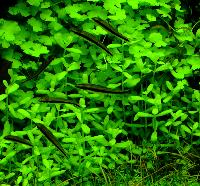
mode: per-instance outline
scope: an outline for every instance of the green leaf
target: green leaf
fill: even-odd
[[[166,110],[158,114],[157,116],[162,116],[166,115],[170,113],[172,113],[172,109],[167,109],[169,110]]]
[[[6,94],[1,94],[0,97],[0,101],[4,100],[8,95]]]
[[[122,72],[123,71],[121,67],[119,67],[119,65],[113,63],[112,62],[111,67],[117,71]]]
[[[48,54],[49,52],[49,51],[46,46],[44,46],[38,43],[34,43],[31,41],[27,41],[20,45],[21,48],[25,53],[35,57],[39,57],[42,54]]]
[[[111,89],[115,89],[120,86],[121,86],[121,83],[116,83],[118,84],[110,84],[106,87]]]
[[[4,41],[4,39],[9,42],[9,41],[13,41],[17,38],[14,37],[21,31],[21,29],[18,24],[17,22],[11,21],[4,21],[2,26],[1,24],[0,27],[0,39],[1,37]]]
[[[196,32],[196,37],[199,38],[200,38],[200,27]]]
[[[143,150],[141,149],[143,148],[132,148],[131,151],[133,154],[141,155]]]
[[[86,109],[85,112],[88,113],[92,113],[97,112],[101,110],[100,108],[88,108],[90,109]]]
[[[166,97],[163,101],[165,103],[169,102],[172,98],[172,96],[170,95]]]
[[[141,78],[132,78],[130,79],[126,79],[124,82],[125,85],[129,88],[131,88],[137,85],[141,80]]]
[[[44,2],[42,3],[41,4],[41,8],[48,8],[52,5],[51,4],[50,2]]]
[[[196,101],[200,102],[200,91],[198,90],[194,90],[194,97],[198,100]]]
[[[192,129],[190,129],[185,125],[181,125],[181,129],[190,134],[192,133],[191,130]]]
[[[23,109],[19,109],[16,111],[25,117],[29,118],[30,120],[31,116],[30,113],[27,111]]]
[[[134,11],[135,8],[137,11],[139,2],[140,1],[136,0],[132,1],[134,0],[127,0],[128,5],[130,5]]]
[[[109,145],[112,146],[116,144],[116,140],[115,139],[111,139],[109,142]]]
[[[7,121],[4,123],[3,136],[9,135],[7,134],[10,134],[11,130],[11,126],[9,122],[10,121]]]
[[[124,71],[126,69],[131,65],[132,61],[132,60],[128,58],[129,59],[125,59],[125,64],[124,62],[123,66]]]
[[[36,32],[43,31],[43,26],[42,22],[37,19],[33,17],[31,18],[27,21],[29,25],[31,25],[33,27],[33,31]]]
[[[16,183],[18,186],[22,181],[23,177],[22,176],[18,176]]]
[[[195,122],[192,128],[192,132],[193,132],[199,127],[199,123],[197,122]]]
[[[7,157],[2,158],[0,161],[0,165],[4,165],[5,166],[8,162],[10,160],[14,157],[17,152],[15,151],[11,151],[7,153],[6,156]]]
[[[69,66],[67,70],[69,73],[69,71],[78,70],[80,69],[80,63],[78,62],[72,62]]]
[[[142,93],[145,94],[147,95],[148,94],[153,90],[154,84],[150,84],[147,88],[148,89],[144,92]]]
[[[11,7],[9,7],[9,12],[11,15],[15,15],[20,14],[24,17],[29,17],[27,16],[31,15],[31,8],[26,6],[26,2],[18,2],[15,6]]]
[[[9,110],[12,115],[17,118],[18,118],[17,114],[14,109],[13,106],[14,108],[14,104],[9,104],[11,105],[8,105]]]
[[[57,81],[62,81],[60,80],[64,79],[67,74],[67,72],[65,71],[58,73],[55,75]]]
[[[158,108],[153,108],[152,110],[152,114],[155,115],[159,114],[158,113]]]
[[[19,87],[19,85],[15,83],[10,85],[6,88],[6,93],[9,94],[14,93]]]
[[[167,46],[167,42],[166,44],[162,39],[163,36],[159,33],[152,33],[148,36],[150,37],[148,38],[150,42],[151,40],[152,44],[153,42],[155,46],[158,47],[165,46],[163,47]]]
[[[89,134],[90,132],[90,128],[85,124],[81,124],[81,127],[83,131],[85,134]]]
[[[179,140],[179,136],[171,133],[168,134],[174,139],[177,140]]]
[[[156,142],[157,140],[157,131],[154,131],[151,136],[151,140],[152,142]]]
[[[79,155],[81,156],[85,156],[85,155],[84,151],[82,147],[79,147],[78,152],[79,150]]]
[[[141,58],[136,58],[135,62],[140,71],[142,71],[144,68],[144,63]],[[138,50],[138,52],[139,52],[139,51]]]
[[[121,44],[110,44],[106,47],[109,48],[118,48],[122,46]]]
[[[139,96],[130,96],[127,98],[131,101],[136,101],[143,100],[145,99]]]
[[[103,135],[100,135],[92,137],[91,141],[92,139],[92,141],[96,141],[101,144],[105,146],[108,145],[108,142]]]
[[[172,82],[166,81],[166,85],[169,90],[173,90],[174,89],[171,83]]]
[[[80,49],[74,48],[66,48],[67,51],[72,53],[81,54],[82,54],[82,51]]]
[[[162,126],[158,128],[160,129],[160,130],[166,133],[169,133],[168,129],[166,128],[168,127]]]
[[[147,19],[150,21],[156,21],[156,16],[155,16],[152,14],[146,14]]]
[[[162,65],[157,68],[156,68],[155,72],[163,71],[168,70],[170,69],[171,71],[172,67],[170,63],[165,63],[167,64]]]
[[[41,2],[44,0],[27,0],[27,1],[30,5],[39,7]]]
[[[122,149],[129,148],[131,147],[133,143],[130,141],[123,142],[117,143],[116,143],[116,139],[115,142],[116,144],[114,145],[113,143],[114,147],[119,148],[124,148]]]
[[[193,134],[193,135],[198,136],[200,137],[200,131],[198,130],[199,131]]]
[[[52,17],[51,18],[52,11],[49,9],[44,9],[40,15],[40,18],[45,21],[56,21],[56,18]]]
[[[51,22],[48,24],[48,26],[52,31],[56,31],[56,32],[62,29],[64,27],[62,25],[55,21]]]
[[[148,113],[143,112],[139,112],[135,115],[134,120],[135,121],[137,120],[141,117],[153,117],[153,115]]]
[[[54,33],[54,38],[58,45],[65,49],[66,49],[67,46],[71,43],[72,43],[73,39],[73,37],[69,34],[65,32],[59,32],[55,34]]]
[[[111,114],[113,111],[114,107],[113,106],[109,106],[111,107],[108,107],[107,112],[107,114]]]

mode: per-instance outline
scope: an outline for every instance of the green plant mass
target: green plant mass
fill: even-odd
[[[52,1],[48,0],[16,0],[11,2],[3,0],[0,9],[2,16],[0,20],[0,137],[0,185],[47,186],[79,185],[86,186],[136,186],[200,185],[200,157],[199,153],[200,149],[200,25],[199,14],[200,6],[198,0],[192,3],[187,0],[81,0]]]

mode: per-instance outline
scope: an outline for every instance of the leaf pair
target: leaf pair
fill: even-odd
[[[76,87],[82,89],[86,90],[90,90],[96,92],[108,93],[115,94],[122,94],[129,93],[129,90],[123,91],[118,90],[114,90],[109,88],[98,85],[92,84],[77,84]]]

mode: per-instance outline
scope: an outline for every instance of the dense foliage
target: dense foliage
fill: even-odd
[[[100,186],[109,182],[105,173],[117,169],[121,166],[123,171],[135,177],[129,177],[130,184],[139,183],[146,177],[151,178],[152,174],[159,171],[164,164],[167,171],[177,169],[184,171],[183,175],[198,174],[195,166],[185,157],[188,152],[192,151],[194,156],[199,161],[194,149],[199,149],[200,124],[200,94],[199,87],[200,51],[200,33],[198,17],[194,22],[185,22],[186,10],[179,0],[92,0],[88,1],[78,0],[54,1],[46,0],[18,0],[16,5],[9,7],[8,12],[0,21],[0,45],[1,61],[11,65],[8,73],[10,78],[2,80],[6,90],[0,94],[1,141],[0,148],[0,183],[31,185],[59,185],[64,179],[66,185],[81,182],[85,183],[95,182],[93,177],[98,177]],[[75,88],[77,83],[89,83],[103,86],[112,89],[130,90],[129,94],[114,94],[94,92]],[[72,25],[92,34],[99,40],[103,42],[112,53],[112,56],[94,44],[78,36],[70,30]],[[57,149],[38,129],[36,124],[45,125],[53,133],[67,153],[68,158],[64,157]],[[129,39],[128,43],[111,34],[93,21],[93,17],[98,17],[108,22],[117,30]],[[74,104],[47,103],[39,101],[41,96],[71,100],[80,105],[80,107]],[[9,134],[30,140],[33,147],[7,141],[4,137]],[[38,77],[25,81],[44,65],[45,67]],[[150,179],[149,185],[153,184]]]

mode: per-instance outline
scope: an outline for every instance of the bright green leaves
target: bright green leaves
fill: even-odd
[[[24,118],[28,118],[31,119],[31,116],[29,112],[23,109],[18,109],[17,112],[23,116],[23,120]]]
[[[76,48],[66,48],[67,51],[70,52],[78,54],[82,54],[82,51],[80,49]]]
[[[166,17],[167,17],[171,19],[170,13],[171,11],[171,6],[166,4],[164,4],[164,6],[159,9],[155,10],[161,15],[159,16]]]
[[[180,18],[176,20],[174,24],[174,26],[176,29],[174,36],[181,42],[187,41],[191,41],[189,42],[193,41],[193,40],[195,37],[189,24],[185,24],[183,19],[181,18]]]
[[[52,46],[54,40],[53,37],[49,37],[45,35],[42,35],[38,36],[38,41],[43,44],[48,46]]]
[[[125,10],[121,8],[121,3],[127,2],[124,0],[113,1],[105,0],[104,3],[104,7],[107,11],[111,13],[110,17],[109,15],[108,17],[113,20],[124,20],[126,18],[126,14]]]
[[[31,41],[28,41],[26,42],[21,45],[21,49],[27,54],[33,56],[38,57],[42,54],[48,54],[49,52],[49,51],[46,46],[44,46],[38,43],[35,43]]]
[[[135,121],[139,119],[139,118],[143,117],[147,118],[148,117],[153,117],[153,115],[148,113],[143,112],[139,112],[135,115],[134,120]]]
[[[0,164],[1,166],[4,165],[8,164],[9,161],[15,156],[17,152],[15,151],[10,151],[5,157],[0,160]]]
[[[51,5],[51,3],[46,1],[46,2],[41,3],[41,7],[42,9],[45,8],[49,8]]]
[[[52,12],[50,9],[44,9],[40,15],[40,18],[45,21],[51,21],[49,22],[53,21],[57,21],[55,20],[57,19],[51,16]]]
[[[187,41],[191,41],[189,42],[193,41],[194,37],[194,35],[191,29],[180,29],[176,31],[175,35],[177,39],[181,42]]]
[[[109,48],[118,48],[122,46],[121,44],[110,44],[106,47]]]
[[[142,55],[143,57],[143,55],[145,52],[145,48],[143,46],[139,45],[131,45],[129,48],[129,52],[130,54],[134,54],[135,57],[140,58]]]
[[[49,23],[48,26],[51,30],[52,32],[55,31],[57,32],[58,31],[62,29],[64,27],[62,25],[55,21],[53,21]]]
[[[200,28],[199,28],[196,33],[196,37],[199,38],[200,38]]]
[[[85,4],[84,6],[84,2],[81,7],[79,4],[68,5],[70,6],[65,7],[65,12],[67,13],[64,13],[68,15],[72,18],[79,19],[79,20],[83,20],[87,19],[86,15],[84,15],[78,12],[85,12],[90,6],[89,4]]]
[[[198,114],[200,96],[198,91],[188,89],[186,78],[192,75],[200,66],[199,56],[194,53],[199,43],[195,41],[190,31],[186,29],[181,29],[183,21],[176,22],[175,32],[161,29],[151,29],[151,23],[161,24],[158,18],[159,14],[169,18],[171,14],[171,1],[162,2],[143,0],[120,0],[114,1],[106,0],[101,2],[104,6],[97,6],[92,3],[78,1],[74,4],[69,4],[73,1],[58,2],[39,0],[29,0],[24,3],[19,3],[8,11],[13,15],[28,17],[27,22],[18,24],[14,22],[1,20],[0,41],[3,47],[10,47],[7,51],[2,51],[4,59],[12,62],[13,70],[9,72],[12,84],[6,84],[7,89],[5,94],[0,95],[0,109],[5,115],[1,115],[3,122],[6,118],[6,110],[8,110],[8,118],[17,121],[27,118],[33,122],[53,127],[57,131],[55,135],[59,142],[64,142],[64,148],[70,153],[70,158],[63,162],[49,147],[42,147],[39,141],[41,135],[28,123],[29,132],[28,137],[38,145],[33,148],[34,155],[42,157],[41,168],[43,172],[39,172],[39,181],[46,181],[56,175],[60,175],[64,172],[54,165],[51,159],[55,158],[57,163],[61,162],[65,168],[72,171],[77,170],[81,172],[83,167],[86,175],[88,170],[95,172],[101,163],[102,168],[113,167],[119,163],[128,162],[138,162],[134,160],[128,161],[128,155],[121,154],[119,150],[125,150],[136,155],[145,155],[146,148],[139,148],[127,139],[127,136],[135,136],[143,138],[147,134],[147,140],[151,140],[154,150],[158,147],[156,142],[166,141],[166,145],[170,145],[181,137],[193,135],[200,136]],[[107,56],[103,53],[69,32],[68,27],[63,27],[61,19],[81,27],[80,29],[92,33],[102,41],[106,31],[98,26],[94,28],[94,23],[90,19],[97,16],[105,20],[110,20],[111,24],[121,33],[126,34],[132,41],[123,44],[113,37],[108,36],[110,41],[108,47],[113,52],[113,56]],[[52,52],[54,59],[47,70],[35,81],[28,82],[19,86],[20,76],[18,78],[19,67],[36,70],[40,62],[50,57],[48,49]],[[122,95],[114,95],[82,91],[78,91],[69,83],[94,83],[114,89],[130,90],[130,94]],[[57,98],[74,99],[79,103],[80,107],[68,104],[41,103],[38,98],[33,98],[33,87],[36,87],[35,94],[39,93]],[[159,6],[160,11],[149,10],[148,5]],[[15,48],[13,44],[18,45],[23,51],[14,52],[11,47]],[[26,54],[39,58],[38,60],[26,59]],[[10,133],[13,127],[5,125],[6,133]],[[175,9],[181,14],[180,8],[175,1]],[[23,183],[24,175],[18,178],[18,183]],[[140,8],[139,14],[131,10]],[[196,31],[196,38],[200,37],[200,31]],[[105,146],[111,146],[110,150]],[[172,78],[170,72],[176,79]],[[177,38],[181,42],[177,43]],[[25,87],[26,91],[22,92]]]
[[[192,133],[191,129],[188,129],[190,128],[185,125],[181,125],[181,129],[186,132],[190,134]]]
[[[54,38],[58,45],[65,49],[66,49],[67,46],[71,43],[72,43],[73,39],[73,37],[69,34],[65,32],[59,32],[55,34],[54,33]]]
[[[43,0],[27,0],[28,3],[33,6],[39,7],[41,2],[43,2]]]
[[[1,94],[0,97],[0,101],[4,100],[7,96],[7,94]]]
[[[175,70],[177,71],[171,70],[172,75],[177,79],[184,79],[184,76],[190,74],[192,74],[192,68],[191,70],[189,66],[185,66],[183,67],[179,67]]]
[[[33,17],[31,18],[27,21],[29,25],[30,24],[33,28],[33,31],[36,32],[43,31],[43,25],[41,21]]]
[[[154,131],[151,136],[151,140],[152,142],[156,142],[157,140],[157,131]]]
[[[133,9],[138,9],[139,0],[138,2],[138,0],[134,1],[130,0],[127,0],[127,2],[132,8]]]
[[[85,124],[81,124],[81,127],[83,131],[85,134],[89,134],[90,132],[90,128]]]
[[[163,36],[159,33],[154,33],[154,32],[150,34],[148,39],[149,39],[150,42],[151,40],[152,44],[153,42],[156,47],[166,46],[167,44],[167,43],[163,41]]]
[[[19,3],[14,6],[15,7],[11,7],[9,8],[9,12],[11,15],[15,15],[20,14],[24,17],[28,17],[31,13],[31,8],[26,6],[27,5],[23,2],[24,3],[20,2]]]
[[[195,122],[192,127],[192,132],[196,131],[198,129],[199,125],[199,123],[197,122]]]
[[[168,70],[173,68],[172,67],[171,64],[167,62],[167,63],[160,66],[155,70],[156,72]]]
[[[152,14],[146,14],[147,19],[150,21],[156,21],[156,17]]]
[[[10,46],[9,42],[11,42],[15,40],[16,36],[21,30],[21,29],[18,24],[19,23],[13,22],[15,21],[10,21],[0,20],[0,43],[2,44],[3,48],[8,48]]]
[[[72,62],[69,66],[67,70],[68,72],[71,71],[77,70],[80,69],[80,63],[78,62]]]
[[[200,56],[191,56],[186,59],[187,63],[191,65],[192,67],[191,66],[192,70],[200,69]]]
[[[130,78],[128,79],[127,79],[124,81],[125,85],[129,88],[136,86],[140,81],[142,79],[138,78]]]
[[[9,94],[11,94],[15,92],[19,87],[19,85],[15,83],[14,84],[10,84],[6,89],[6,93]]]

